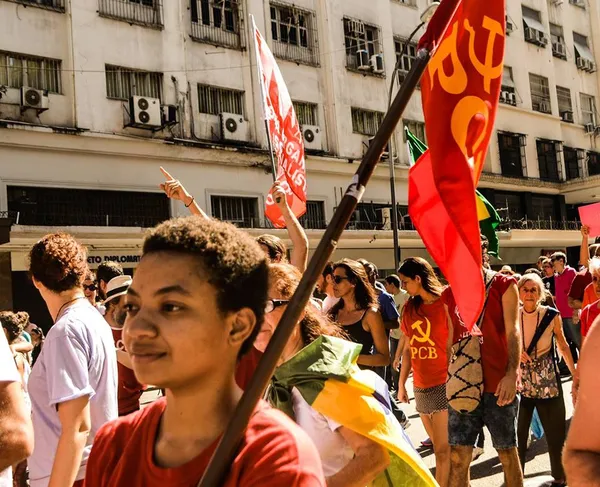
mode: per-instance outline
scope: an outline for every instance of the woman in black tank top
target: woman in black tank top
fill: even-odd
[[[357,361],[359,365],[367,367],[384,366],[389,365],[389,346],[383,321],[377,307],[377,297],[375,291],[369,282],[363,266],[358,262],[348,259],[343,259],[333,265],[333,287],[335,296],[341,299],[330,311],[330,317],[340,325],[353,341],[362,345],[362,352]]]

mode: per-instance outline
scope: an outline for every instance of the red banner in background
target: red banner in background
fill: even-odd
[[[269,134],[277,163],[277,179],[286,191],[288,204],[296,217],[302,216],[306,210],[306,180],[304,147],[302,134],[287,87],[271,51],[256,26],[253,18],[253,28],[260,79],[263,89],[263,99],[265,112],[269,127]],[[270,192],[267,196],[265,214],[276,228],[284,228],[285,224],[281,213]]]
[[[482,1],[474,0],[443,0],[419,46],[434,46],[435,50],[421,81],[422,97],[429,151],[425,153],[409,173],[409,213],[427,248],[450,284],[463,320],[469,329],[473,327],[483,307],[485,294],[481,270],[482,264],[479,227],[476,206],[475,191],[484,163],[496,115],[502,79],[505,36],[505,0]],[[453,15],[449,24],[444,16]]]

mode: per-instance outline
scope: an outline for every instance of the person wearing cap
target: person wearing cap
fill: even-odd
[[[132,282],[132,277],[125,275],[121,275],[111,279],[106,285],[105,294],[106,298],[103,303],[106,309],[105,319],[110,326],[115,344],[118,364],[118,416],[125,416],[140,409],[140,398],[145,388],[137,379],[134,373],[129,355],[124,346],[122,338],[122,330],[125,323],[126,314],[125,307],[125,296]]]

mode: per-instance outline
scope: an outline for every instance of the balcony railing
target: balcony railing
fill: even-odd
[[[114,214],[102,214],[76,213],[71,211],[62,213],[18,212],[14,211],[8,211],[6,216],[12,219],[13,224],[18,225],[45,226],[55,226],[59,227],[70,226],[115,227],[133,227],[150,228],[166,220],[168,216],[164,217],[144,215],[127,214],[126,212]],[[0,218],[4,214],[0,212]]]
[[[65,12],[65,0],[8,0],[28,6],[36,7],[59,12]]]
[[[99,15],[103,17],[119,20],[143,26],[161,29],[163,29],[162,0],[99,0]]]
[[[243,30],[244,25],[241,4],[233,0],[220,2],[216,0],[192,0],[192,8],[191,38],[195,40],[209,44],[237,49],[243,49],[245,45]]]

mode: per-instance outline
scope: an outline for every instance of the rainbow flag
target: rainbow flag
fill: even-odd
[[[477,214],[481,233],[489,240],[489,248],[488,253],[493,256],[499,258],[499,241],[496,230],[500,223],[500,218],[497,212],[491,203],[480,193],[476,190],[476,202]],[[409,163],[412,167],[416,162],[427,150],[427,146],[419,139],[405,126],[405,130],[409,159]]]
[[[321,336],[275,370],[268,394],[270,404],[294,418],[291,393],[292,388],[296,388],[307,402],[318,412],[330,419],[380,444],[388,450],[390,457],[390,466],[371,483],[371,487],[437,487],[438,485],[392,412],[389,391],[386,383],[376,374],[369,370],[361,370],[356,363],[362,345],[333,337]]]

